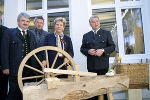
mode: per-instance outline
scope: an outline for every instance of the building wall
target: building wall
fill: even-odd
[[[89,31],[90,30],[89,21],[88,21],[90,16],[92,15],[92,9],[95,8],[96,8],[96,6],[92,7],[91,5],[91,1],[89,0],[69,0],[69,8],[70,30],[70,34],[73,44],[75,55],[74,59],[75,63],[79,65],[82,72],[83,71],[87,71],[86,66],[86,57],[81,54],[80,52],[80,48],[83,34]],[[150,13],[149,9],[150,9],[149,3],[150,5],[150,0],[141,0],[142,4],[142,13],[144,37],[145,45],[145,52],[147,52],[143,55],[129,55],[131,56],[125,55],[121,50],[120,55],[121,55],[123,60],[121,61],[124,63],[138,63],[142,60],[140,59],[146,59],[146,58],[150,59],[150,48],[149,41],[150,33],[149,35],[150,17]],[[11,28],[12,27],[17,27],[17,16],[20,12],[25,11],[25,0],[5,0],[4,5],[4,25]],[[126,97],[126,91],[122,91],[124,92],[120,92],[114,93],[115,100],[116,99],[120,99],[118,100],[125,99]],[[147,89],[143,89],[142,92],[143,98],[149,98],[150,100],[150,93]],[[119,44],[119,49],[123,49],[124,47],[122,46],[123,42],[122,36],[119,36],[118,40]],[[43,13],[41,9],[39,15],[41,15],[45,16],[46,19],[47,15],[48,14]],[[118,23],[118,33],[122,32],[121,31],[121,27],[120,29],[121,24]],[[117,14],[116,16],[119,16],[119,8],[118,7],[116,12]],[[110,58],[110,63],[112,63],[114,59],[114,57]],[[47,29],[47,25],[45,25],[44,29],[48,30]],[[33,13],[37,14],[39,12],[33,11]],[[30,15],[32,15],[32,13],[28,12]],[[47,24],[47,22],[45,23]],[[150,60],[149,61],[150,63]]]

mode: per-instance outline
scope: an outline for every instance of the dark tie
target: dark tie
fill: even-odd
[[[21,31],[23,32],[23,36],[25,40],[26,36],[25,31]]]
[[[96,32],[94,32],[94,40],[96,37]]]

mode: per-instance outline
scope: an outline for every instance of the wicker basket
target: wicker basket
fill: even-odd
[[[136,89],[149,88],[149,64],[119,64],[118,66],[117,64],[116,73],[119,74],[123,74],[128,75],[129,79],[130,79],[129,88],[132,89]]]

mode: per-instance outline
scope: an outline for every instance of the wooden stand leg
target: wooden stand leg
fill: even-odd
[[[114,100],[112,93],[108,93],[107,95],[108,99],[109,100]]]
[[[80,76],[79,75],[75,75],[75,82],[79,82],[80,80]],[[75,67],[76,71],[80,71],[80,69],[79,65],[75,65]]]
[[[104,100],[104,95],[100,95],[99,97],[98,95],[98,100]]]
[[[67,70],[71,70],[71,66],[67,66]],[[72,76],[70,75],[68,75],[68,79],[72,79]]]
[[[114,100],[112,93],[107,93],[108,100]],[[100,95],[98,98],[98,100],[104,100],[104,95]]]

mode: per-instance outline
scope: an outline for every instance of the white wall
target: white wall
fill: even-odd
[[[25,0],[4,0],[4,25],[10,28],[14,27],[12,28],[17,27],[17,17],[20,12],[25,11],[24,7],[25,9],[24,5],[25,6],[23,2],[25,2]]]
[[[149,7],[150,3],[150,0],[142,0],[143,2],[142,17],[143,17],[142,20],[143,18],[143,23],[144,37],[145,44],[146,48],[145,46],[147,56],[150,60],[150,43],[149,45],[150,39],[150,34],[149,30],[150,26],[150,10],[149,12],[150,6]],[[143,99],[145,99],[150,100],[150,91],[147,89],[143,89],[142,91],[142,95]],[[149,88],[150,86],[150,66],[149,68]],[[150,61],[149,59],[149,63],[150,65]]]
[[[80,48],[83,34],[84,34],[90,30],[89,22],[89,18],[92,14],[91,7],[91,0],[69,0],[69,9],[70,25],[70,29],[71,33],[70,33],[72,40],[74,49],[75,57],[74,55],[74,60],[76,64],[80,65],[80,70],[83,71],[87,71],[86,62],[86,57],[81,54],[80,52]],[[133,55],[129,56],[124,56],[123,58],[124,62],[129,63],[136,62],[140,62],[137,60],[140,60],[142,58],[149,58],[150,60],[150,47],[149,42],[150,34],[149,30],[150,26],[150,10],[149,12],[150,6],[150,0],[141,0],[143,4],[142,5],[142,14],[143,24],[144,38],[146,53],[146,55],[141,55],[137,56]],[[3,0],[5,1],[4,4],[4,25],[8,27],[16,27],[17,25],[17,17],[20,12],[25,11],[25,0]],[[115,98],[120,100],[125,98],[125,96],[124,92],[116,93],[115,94]],[[143,98],[150,98],[150,93],[147,89],[143,89],[142,92]],[[47,28],[45,25],[45,29]],[[46,16],[48,15],[43,15]]]
[[[69,1],[70,9],[70,16],[69,14],[70,20],[70,26],[71,34],[70,32],[72,40],[74,49],[74,60],[76,64],[80,65],[80,70],[83,71],[87,71],[86,62],[86,57],[81,54],[80,49],[80,48],[82,41],[83,34],[84,34],[89,31],[89,19],[91,15],[92,12],[90,8],[91,5],[90,0],[69,0],[70,2]]]

